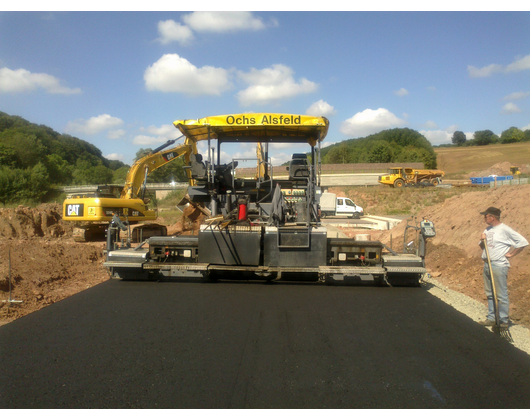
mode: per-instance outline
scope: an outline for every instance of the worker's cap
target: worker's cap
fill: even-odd
[[[489,208],[482,212],[480,212],[480,214],[485,215],[489,214],[492,215],[496,217],[500,217],[501,213],[501,210],[497,208],[493,207],[489,207]]]

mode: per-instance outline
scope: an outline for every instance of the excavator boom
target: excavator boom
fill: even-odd
[[[160,151],[161,147],[152,152],[152,153],[141,158],[135,162],[129,171],[126,178],[125,185],[121,193],[121,198],[124,199],[140,198],[140,193],[146,177],[155,170],[183,155],[185,156],[185,160],[189,163],[189,156],[192,151],[191,145],[186,142],[164,152]],[[177,140],[169,140],[164,146],[171,144]]]

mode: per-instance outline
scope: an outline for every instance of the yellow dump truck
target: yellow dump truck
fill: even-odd
[[[442,178],[445,174],[443,171],[435,170],[418,169],[401,167],[393,167],[389,169],[389,173],[379,176],[378,181],[379,183],[399,188],[405,186],[436,186],[442,182]]]

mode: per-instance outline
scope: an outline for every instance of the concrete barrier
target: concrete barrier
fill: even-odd
[[[330,226],[343,228],[356,229],[384,230],[390,230],[403,220],[395,218],[380,216],[365,216],[358,220],[354,219],[345,223],[329,223],[325,226]]]
[[[399,224],[402,220],[400,219],[390,217],[378,216],[365,216],[367,217],[363,217],[363,220],[372,222],[378,226],[377,230],[390,230],[392,229]]]
[[[336,174],[338,175],[325,174],[321,176],[321,186],[325,187],[340,186],[370,186],[379,185],[378,179],[380,175],[384,175],[381,173],[368,173],[364,174]]]

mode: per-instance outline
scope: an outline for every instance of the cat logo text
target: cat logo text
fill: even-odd
[[[84,206],[83,204],[69,204],[67,207],[67,213],[66,211],[67,216],[79,217],[83,216]]]

